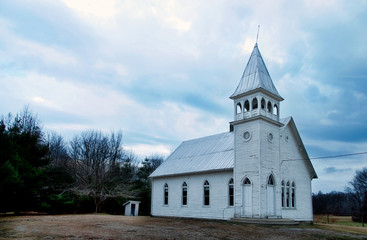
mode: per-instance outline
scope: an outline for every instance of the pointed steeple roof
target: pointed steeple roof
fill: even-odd
[[[279,94],[273,83],[273,82],[266,67],[257,45],[256,43],[246,67],[239,83],[234,93],[230,97],[232,100],[238,96],[251,91],[251,92],[257,89],[261,88],[272,94],[272,95],[280,100],[284,100]]]

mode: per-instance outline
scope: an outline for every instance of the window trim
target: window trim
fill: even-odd
[[[233,207],[234,205],[234,182],[233,178],[231,178],[228,183],[228,206]]]
[[[251,178],[245,177],[243,181],[242,180],[243,185],[252,185],[252,183],[250,179]]]
[[[281,200],[282,208],[286,207],[285,206],[285,189],[284,180],[282,180],[281,185]]]
[[[168,206],[169,202],[169,190],[168,185],[166,182],[164,186],[163,202],[164,206]]]
[[[296,204],[296,195],[295,191],[296,187],[294,181],[293,181],[291,185],[291,208],[295,208]]]
[[[188,187],[186,182],[184,181],[182,185],[182,192],[181,205],[183,206],[187,206],[188,204]],[[184,191],[186,194],[186,196],[184,196]]]
[[[286,181],[282,180],[281,188],[281,192],[282,208],[285,209],[290,209],[288,210],[296,209],[296,188],[295,181]]]
[[[210,205],[210,184],[208,180],[205,180],[203,186],[203,206],[205,207],[209,207]],[[206,193],[207,191],[207,195]]]

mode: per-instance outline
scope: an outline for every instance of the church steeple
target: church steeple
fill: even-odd
[[[269,73],[264,62],[259,50],[257,43],[256,43],[240,81],[235,91],[230,97],[232,99],[236,98],[251,91],[258,90],[256,89],[261,88],[267,91],[272,95],[277,98],[283,100],[283,99],[279,94],[276,88],[273,83]]]
[[[234,100],[235,112],[235,121],[261,115],[277,121],[279,121],[279,104],[283,99],[280,95],[275,87],[268,71],[256,43],[239,83],[234,93],[229,97]]]

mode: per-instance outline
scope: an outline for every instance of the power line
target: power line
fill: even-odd
[[[311,157],[310,159],[314,160],[317,159],[335,158],[343,157],[347,156],[362,155],[367,154],[367,152],[360,152],[358,153],[343,154],[339,155],[328,156],[318,157]]]
[[[367,152],[361,152],[357,153],[351,153],[347,154],[333,155],[329,156],[315,157],[311,157],[308,159],[312,160],[325,159],[332,158],[336,158],[349,156],[362,155],[367,154]],[[282,161],[282,162],[287,161],[291,161],[304,160],[302,159],[285,159],[283,160]]]

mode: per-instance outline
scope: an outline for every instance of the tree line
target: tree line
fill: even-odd
[[[26,106],[22,112],[14,116],[10,113],[6,116],[1,117],[0,126],[0,212],[13,212],[17,213],[31,211],[54,213],[97,212],[123,213],[123,203],[128,200],[141,200],[140,213],[148,215],[150,211],[150,192],[151,188],[148,176],[162,163],[163,158],[159,156],[146,157],[142,162],[131,152],[125,151],[122,145],[122,132],[118,131],[107,134],[97,130],[88,130],[74,136],[71,141],[66,142],[56,131],[47,132],[42,129],[40,121]]]
[[[335,192],[335,191],[325,194],[321,192],[314,194],[312,198],[313,204],[313,210],[314,214],[329,214],[343,216],[352,216],[353,221],[365,223],[367,219],[367,167],[356,171],[354,178],[348,184],[348,186],[345,190],[345,192]]]
[[[134,153],[125,151],[122,145],[122,131],[106,134],[96,130],[88,130],[74,136],[72,140],[67,142],[56,131],[46,132],[42,129],[41,124],[37,117],[26,106],[22,112],[14,116],[10,113],[0,118],[0,212],[15,212],[34,211],[51,213],[98,212],[123,213],[123,203],[129,200],[141,200],[140,213],[150,215],[151,187],[148,177],[162,162],[164,158],[157,156],[147,157],[143,161],[139,161]],[[337,192],[313,194],[313,210],[315,214],[352,215],[355,221],[365,222],[367,218],[367,168],[357,171],[345,192]]]

